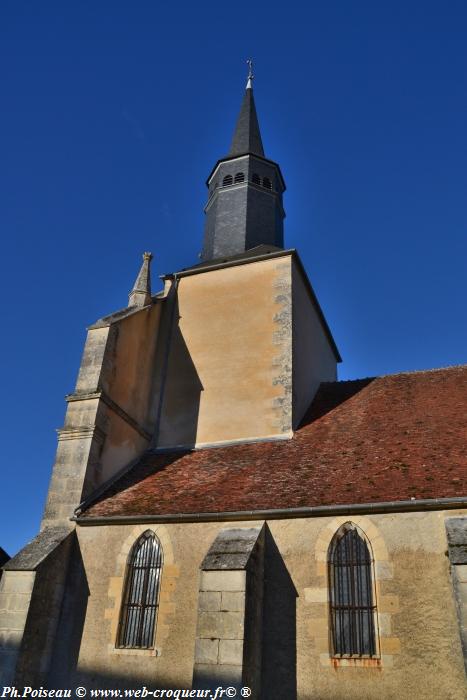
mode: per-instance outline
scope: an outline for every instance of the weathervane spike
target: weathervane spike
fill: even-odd
[[[253,68],[253,63],[252,59],[247,59],[246,63],[248,64],[249,69],[247,78],[247,82],[246,89],[252,89],[252,80],[254,79]]]

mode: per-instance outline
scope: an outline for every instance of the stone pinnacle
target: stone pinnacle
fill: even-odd
[[[129,300],[128,307],[135,306],[143,307],[151,303],[151,287],[150,266],[153,255],[149,252],[144,252],[142,265],[132,290],[129,295]]]

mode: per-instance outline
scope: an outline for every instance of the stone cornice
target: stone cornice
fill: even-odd
[[[105,405],[109,408],[144,438],[149,442],[151,439],[151,434],[132,417],[102,390],[98,390],[91,392],[82,392],[70,394],[65,397],[67,402],[71,402],[87,400],[102,400]],[[80,430],[84,431],[88,430],[92,430],[95,428],[86,428],[72,429],[62,429],[60,432],[60,436],[63,432],[75,430]],[[58,438],[62,440],[67,438]]]

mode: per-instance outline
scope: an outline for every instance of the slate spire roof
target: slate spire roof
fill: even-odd
[[[251,78],[249,78],[234,133],[229,153],[229,157],[235,156],[247,153],[252,153],[264,157],[264,152],[254,100]]]
[[[208,200],[205,209],[206,214],[203,247],[200,257],[202,261],[224,260],[231,256],[241,254],[258,246],[264,245],[284,248],[283,222],[285,215],[282,199],[285,185],[279,166],[274,162],[265,157],[253,95],[251,64],[249,60],[250,70],[242,103],[229,152],[225,157],[218,160],[207,180]]]

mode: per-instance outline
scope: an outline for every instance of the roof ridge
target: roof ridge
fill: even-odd
[[[426,369],[412,370],[403,370],[399,372],[376,375],[351,379],[338,380],[333,382],[322,382],[321,385],[330,385],[337,384],[341,385],[343,384],[361,381],[365,381],[385,378],[388,377],[394,377],[406,375],[424,374],[447,371],[448,370],[463,369],[467,370],[467,363],[465,364],[449,365],[442,367],[438,367]]]

